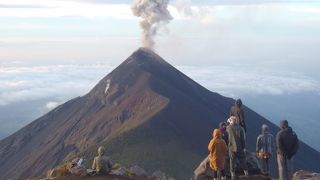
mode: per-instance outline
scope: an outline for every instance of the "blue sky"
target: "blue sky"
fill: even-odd
[[[320,100],[320,75],[319,71],[320,63],[320,0],[299,1],[287,0],[282,1],[262,0],[177,0],[169,2],[169,10],[174,19],[166,26],[162,28],[156,38],[155,51],[166,60],[209,89],[234,98],[241,96],[264,96],[280,96],[300,94],[306,94]],[[27,102],[38,102],[34,109],[33,116],[19,126],[23,125],[69,99],[83,94],[90,90],[98,81],[126,58],[141,45],[140,35],[139,18],[133,16],[130,8],[132,1],[109,0],[0,0],[0,111],[10,107],[14,107]],[[17,129],[17,125],[7,124],[8,130],[0,129],[0,135]],[[269,117],[277,117],[262,113]],[[0,124],[4,121],[0,117]]]

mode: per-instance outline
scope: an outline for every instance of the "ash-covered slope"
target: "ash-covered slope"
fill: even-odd
[[[174,68],[153,52],[147,49],[141,48],[135,52],[117,68],[104,78],[85,96],[76,98],[62,105],[0,142],[0,179],[6,179],[10,177],[18,177],[23,178],[41,175],[47,170],[59,164],[64,160],[79,154],[83,154],[91,158],[95,152],[95,147],[102,144],[106,145],[108,154],[117,161],[130,165],[135,164],[139,165],[150,171],[161,170],[179,179],[189,179],[194,169],[207,154],[207,145],[214,127],[227,118],[230,106],[235,102],[233,100],[207,90]],[[268,123],[273,133],[277,130],[276,126],[246,107],[246,112],[248,128],[248,149],[254,150],[256,136],[259,134],[261,123]],[[304,144],[302,144],[296,163],[300,168],[317,171],[317,164],[320,160],[320,154]]]

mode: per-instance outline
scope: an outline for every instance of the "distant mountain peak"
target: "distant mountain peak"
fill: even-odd
[[[145,63],[158,63],[169,64],[166,61],[155,52],[153,50],[146,48],[142,47],[136,50],[136,51],[132,53],[132,55],[128,57],[126,61],[123,63],[129,64],[133,62],[140,63],[138,64]]]
[[[140,47],[140,49],[139,47],[137,51],[142,51],[148,53],[155,53],[153,50],[145,47]]]

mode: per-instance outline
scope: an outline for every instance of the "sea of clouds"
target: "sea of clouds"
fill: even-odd
[[[63,103],[73,98],[84,95],[90,91],[100,80],[116,67],[105,64],[60,65],[38,66],[16,66],[11,64],[0,66],[0,112],[4,113],[0,119],[0,123],[4,124],[0,128],[0,139],[15,131]],[[262,114],[268,118],[278,117],[278,114],[269,114],[269,112],[277,113],[285,115],[291,119],[301,119],[303,116],[304,122],[310,119],[310,123],[314,122],[313,116],[304,116],[303,111],[292,115],[292,111],[284,112],[278,112],[270,107],[271,110],[264,112],[264,106],[261,105],[265,97],[269,98],[270,104],[276,104],[280,107],[291,105],[289,101],[281,103],[278,99],[281,97],[290,97],[299,96],[302,94],[320,99],[320,82],[319,80],[301,73],[280,71],[269,68],[256,67],[248,65],[231,65],[229,66],[208,66],[204,67],[190,66],[177,66],[178,69],[211,91],[217,92],[225,96],[236,98],[240,97],[248,100],[246,105]],[[306,133],[303,129],[299,129],[309,144],[314,144],[317,138],[310,138],[310,132],[314,132],[311,127]],[[20,106],[24,106],[29,103],[32,107],[22,111]],[[302,122],[296,121],[297,129]],[[305,100],[301,105],[309,103]],[[320,150],[319,146],[313,146]],[[296,116],[291,118],[290,116]],[[315,127],[319,125],[315,124]]]
[[[0,67],[0,107],[13,103],[48,98],[52,97],[52,100],[46,105],[49,109],[55,106],[56,99],[62,102],[74,97],[81,96],[88,92],[96,83],[111,71],[115,67],[105,64],[86,64],[84,65],[59,65],[43,66],[21,67]],[[185,66],[177,66],[178,69],[208,89],[219,93],[223,95],[236,98],[241,95],[245,94],[270,95],[274,95],[291,94],[305,92],[319,93],[320,89],[320,82],[314,78],[295,72],[281,72],[270,69],[257,68],[249,66],[242,66],[235,65],[231,66],[217,66],[207,67]]]

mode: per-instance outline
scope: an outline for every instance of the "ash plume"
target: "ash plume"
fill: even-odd
[[[169,0],[134,0],[132,6],[132,11],[135,16],[143,18],[142,19],[140,23],[140,25],[142,29],[142,42],[144,47],[148,48],[153,49],[155,43],[154,41],[154,37],[159,29],[160,28],[171,21],[173,19],[168,9]]]

